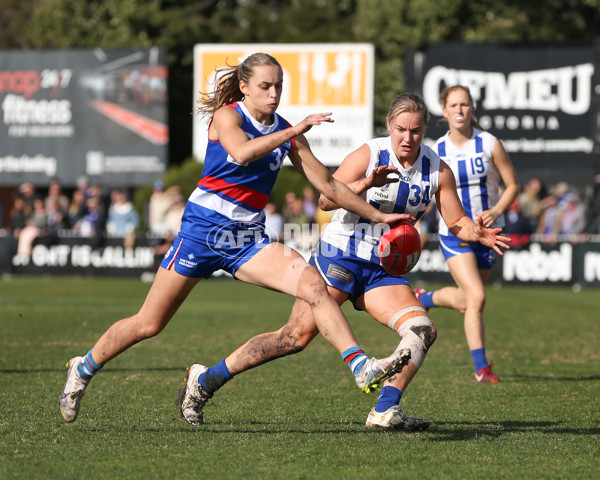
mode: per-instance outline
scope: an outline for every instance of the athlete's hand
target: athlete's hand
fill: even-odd
[[[392,225],[400,221],[408,221],[412,223],[416,222],[416,218],[409,214],[386,214],[382,213],[382,219],[377,222],[380,223],[384,223]]]
[[[483,218],[480,215],[478,218],[478,224],[480,228],[480,237],[479,241],[484,245],[494,249],[499,255],[503,255],[503,253],[499,247],[503,247],[505,249],[509,249],[510,247],[508,243],[512,242],[512,238],[500,235],[502,228],[494,228],[492,229],[485,227]]]
[[[331,118],[332,112],[323,113],[315,114],[310,115],[300,122],[293,127],[297,130],[296,136],[305,133],[311,129],[315,125],[319,125],[323,122],[333,123],[335,121]]]
[[[366,180],[368,188],[376,187],[380,187],[391,183],[395,183],[399,182],[399,177],[389,177],[390,174],[397,174],[397,168],[392,166],[387,166],[380,166],[373,170]]]
[[[495,221],[498,217],[500,215],[491,209],[489,209],[484,211],[479,214],[477,214],[477,220],[482,219],[483,221],[483,225],[487,227],[490,227]]]

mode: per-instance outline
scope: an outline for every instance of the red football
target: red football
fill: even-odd
[[[378,253],[382,266],[387,273],[396,276],[401,276],[411,271],[417,263],[419,259],[421,251],[421,241],[419,233],[412,223],[405,221],[401,221],[391,226],[389,231],[382,235],[378,247]]]

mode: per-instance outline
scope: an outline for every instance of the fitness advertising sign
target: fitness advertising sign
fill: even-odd
[[[74,186],[79,176],[86,175],[90,181],[117,186],[128,186],[152,182],[165,171],[167,163],[167,149],[169,137],[167,122],[167,70],[164,50],[157,48],[129,50],[95,49],[64,50],[0,51],[0,186],[11,186],[26,181],[39,185],[47,185],[50,178],[58,177],[65,186]]]
[[[424,52],[412,53],[407,61],[408,83],[414,91],[422,94],[433,116],[428,127],[426,143],[430,144],[446,132],[447,124],[442,121],[442,108],[439,102],[439,94],[447,86],[458,84],[469,86],[476,108],[476,116],[481,126],[499,138],[509,153],[522,181],[536,175],[551,184],[563,180],[582,185],[589,184],[595,168],[599,166],[595,160],[600,152],[598,135],[600,95],[600,46],[593,44],[577,45],[565,44],[530,46],[499,44],[450,44],[434,45]]]
[[[357,148],[373,135],[374,48],[369,44],[197,44],[194,50],[194,111],[196,111],[200,92],[210,92],[214,89],[215,69],[237,65],[254,52],[268,52],[278,60],[284,72],[283,91],[278,113],[293,125],[301,121],[310,114],[332,112],[333,123],[326,123],[314,127],[305,134],[316,157],[326,166],[338,166],[348,153]],[[206,152],[208,119],[195,115],[193,121],[193,155],[202,162]],[[285,164],[292,165],[287,159]]]

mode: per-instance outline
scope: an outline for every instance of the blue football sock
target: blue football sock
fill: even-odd
[[[216,391],[228,381],[232,379],[233,377],[227,368],[224,360],[215,366],[209,367],[207,371],[200,375],[198,380],[202,387],[207,393],[211,394]]]
[[[90,349],[88,353],[83,357],[81,361],[77,367],[77,371],[80,377],[89,380],[103,368],[103,365],[100,365],[95,362],[92,357],[92,349]]]
[[[392,386],[386,386],[382,388],[382,389],[378,399],[378,403],[376,404],[375,409],[378,413],[382,413],[391,407],[399,405],[403,392],[400,390]]]
[[[359,373],[362,367],[368,358],[361,347],[355,346],[348,349],[341,353],[341,355],[344,360],[348,365],[350,369],[355,376]]]
[[[427,292],[422,294],[419,298],[419,300],[423,306],[427,309],[431,308],[435,308],[437,305],[434,304],[433,299],[433,295],[435,291],[429,291]]]
[[[479,370],[488,366],[488,363],[486,359],[485,348],[481,348],[479,349],[471,350],[470,352],[473,359],[475,369],[476,373]]]

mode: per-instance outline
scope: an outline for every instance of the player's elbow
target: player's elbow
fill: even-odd
[[[318,205],[321,210],[326,211],[330,211],[335,209],[336,208],[336,204],[335,204],[328,199],[324,195],[320,195],[318,202]]]

